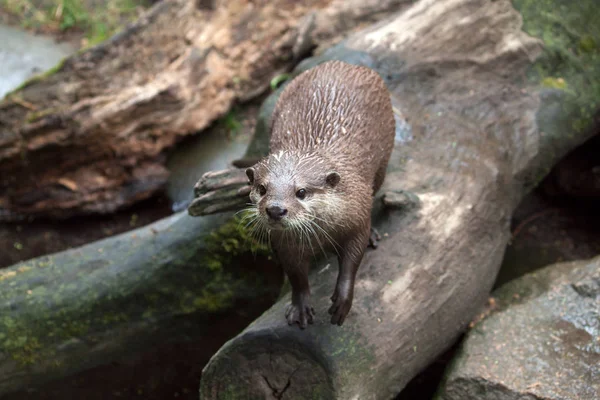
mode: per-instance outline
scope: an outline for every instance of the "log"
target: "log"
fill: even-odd
[[[594,1],[564,2],[557,0],[541,3],[530,0],[421,0],[390,20],[365,29],[318,57],[299,65],[298,71],[328,59],[339,59],[373,67],[386,79],[398,117],[397,140],[383,188],[377,198],[372,220],[383,237],[377,249],[367,251],[358,274],[353,308],[342,327],[330,325],[328,311],[337,273],[334,259],[318,264],[309,277],[316,322],[303,331],[286,323],[284,316],[285,305],[290,301],[289,293],[216,353],[203,371],[200,391],[202,399],[392,399],[407,383],[452,344],[488,299],[508,241],[510,216],[522,197],[533,188],[562,156],[591,136],[600,94],[600,76],[596,47],[589,51],[577,47],[582,43],[600,43],[600,35],[593,22],[600,16]],[[386,196],[390,205],[406,203],[407,192],[420,198],[410,209],[382,207],[379,198]]]
[[[164,186],[169,173],[165,167],[165,151],[185,136],[201,130],[226,113],[233,103],[251,99],[268,89],[270,80],[293,67],[300,59],[319,45],[333,41],[365,21],[375,21],[400,8],[410,0],[379,0],[339,2],[331,0],[314,0],[298,2],[283,0],[250,2],[245,0],[219,1],[174,0],[159,2],[145,13],[140,19],[106,42],[67,58],[53,69],[27,82],[0,102],[0,217],[5,220],[16,219],[21,216],[59,218],[92,213],[110,213],[153,195]]]
[[[268,258],[268,251],[249,238],[229,213],[201,219],[190,218],[184,213],[179,213],[145,227],[70,250],[25,261],[0,271],[0,397],[8,393],[47,382],[98,366],[135,356],[168,344],[178,344],[204,337],[214,337],[222,334],[219,328],[214,328],[214,321],[235,313],[257,316],[277,298],[282,283],[281,273]]]

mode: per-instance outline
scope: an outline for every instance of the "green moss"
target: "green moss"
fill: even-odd
[[[52,108],[50,108],[38,111],[32,111],[27,113],[25,117],[25,121],[28,123],[31,123],[41,119],[49,115],[56,113],[59,110],[53,106]]]
[[[6,95],[6,99],[7,98],[19,95],[16,93],[35,83],[41,81],[54,74],[62,70],[63,67],[66,60],[66,58],[58,63],[53,67],[42,73],[34,76],[28,79]]]
[[[544,87],[548,87],[558,89],[564,89],[568,86],[567,85],[563,78],[559,78],[547,77],[543,79],[541,83]]]
[[[596,41],[595,38],[590,35],[585,35],[579,40],[578,50],[583,53],[592,53],[598,51],[598,46]]]
[[[40,359],[40,353],[41,345],[38,337],[26,334],[28,333],[19,322],[13,318],[6,316],[0,320],[0,349],[4,352],[10,355],[12,359],[21,365],[29,365],[33,364]]]
[[[270,257],[271,253],[268,245],[260,243],[249,231],[242,222],[243,216],[236,216],[209,234],[204,238],[206,249],[202,258],[201,262],[212,275],[210,280],[195,289],[186,293],[181,297],[180,304],[183,311],[189,313],[201,310],[208,312],[213,312],[230,307],[236,295],[243,289],[240,285],[243,281],[234,278],[232,271],[227,270],[230,266],[239,264],[239,260],[245,256],[252,253],[256,256]]]
[[[600,105],[600,53],[597,45],[600,41],[600,9],[596,0],[580,0],[575,2],[570,0],[513,0],[514,7],[523,15],[523,30],[532,36],[539,38],[544,42],[544,52],[529,71],[529,77],[545,86],[563,88],[562,82],[569,82],[569,87],[574,90],[571,99],[587,110],[596,110]]]
[[[145,321],[171,314],[181,315],[193,313],[199,318],[229,309],[238,299],[251,299],[262,293],[272,293],[273,289],[264,284],[264,276],[251,268],[239,268],[245,261],[252,261],[251,254],[269,255],[268,247],[253,239],[238,216],[221,224],[225,217],[215,218],[214,229],[202,235],[198,230],[206,229],[202,219],[184,219],[157,233],[151,233],[145,228],[118,238],[112,238],[80,248],[28,261],[0,271],[0,352],[7,354],[21,365],[41,363],[51,367],[55,364],[56,346],[74,339],[93,337],[95,333],[106,332],[109,326]]]
[[[513,0],[513,4],[523,17],[523,30],[530,35],[543,40],[544,50],[527,72],[528,83],[540,86],[542,103],[539,108],[537,122],[539,130],[545,137],[540,153],[552,161],[544,164],[553,164],[569,150],[585,139],[593,122],[593,116],[600,107],[600,52],[597,45],[600,41],[600,9],[596,0]],[[527,188],[533,188],[547,175],[548,169],[541,169],[524,178]]]
[[[273,91],[277,90],[282,83],[286,81],[290,78],[290,74],[280,74],[273,78],[270,82],[270,86]]]
[[[241,129],[243,125],[240,121],[239,114],[239,110],[234,106],[229,112],[218,121],[218,124],[227,132],[227,136],[230,138],[234,137]]]
[[[146,7],[150,3],[145,0],[109,0],[104,2],[73,0],[0,0],[0,6],[20,19],[23,28],[45,31],[59,31],[63,32],[72,30],[83,31],[87,42],[84,47],[88,47],[103,41],[110,37],[125,23],[134,19],[137,15],[137,10],[139,6]]]
[[[244,225],[244,213],[240,213],[222,226],[217,230],[210,233],[205,239],[207,248],[206,256],[203,261],[212,270],[217,270],[231,263],[235,257],[238,257],[245,253],[251,252],[256,255],[271,256],[270,248],[267,244],[259,242]]]

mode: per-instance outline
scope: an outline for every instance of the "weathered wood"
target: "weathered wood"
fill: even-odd
[[[163,187],[168,175],[164,165],[164,151],[184,136],[199,131],[227,112],[234,102],[251,99],[267,89],[272,78],[288,70],[316,46],[335,40],[364,21],[376,20],[410,2],[406,0],[336,2],[332,0],[291,1],[285,0],[198,2],[194,0],[160,1],[138,21],[106,42],[67,58],[52,71],[32,80],[0,102],[0,217],[7,219],[23,214],[30,216],[61,217],[90,213],[107,213],[150,196]]]
[[[411,379],[453,343],[486,300],[497,274],[508,239],[511,214],[522,197],[533,188],[558,160],[592,134],[589,129],[600,98],[600,77],[597,48],[590,52],[573,50],[583,38],[590,37],[591,43],[600,43],[600,33],[593,21],[600,17],[594,1],[566,2],[555,0],[542,3],[525,0],[421,0],[393,19],[356,34],[321,57],[300,65],[301,70],[325,59],[340,59],[374,67],[387,81],[398,116],[397,142],[381,193],[406,190],[419,196],[418,208],[385,210],[378,199],[373,217],[375,226],[384,237],[377,250],[368,251],[359,270],[353,307],[343,327],[331,326],[327,312],[337,272],[335,260],[317,267],[311,275],[312,304],[316,311],[315,324],[302,331],[287,325],[284,316],[285,304],[290,301],[289,293],[214,356],[204,370],[201,385],[201,399],[243,398],[248,399],[385,399],[394,397]],[[521,31],[522,26],[532,35],[544,37],[546,43]]]
[[[262,247],[254,258],[249,250],[256,245],[235,222],[223,223],[231,217],[227,213],[198,220],[181,213],[142,228],[67,251],[26,261],[0,271],[0,398],[4,394],[148,351],[158,345],[177,343],[207,335],[221,335],[213,326],[215,318],[225,318],[233,312],[257,315],[274,301],[279,294],[282,278]]]

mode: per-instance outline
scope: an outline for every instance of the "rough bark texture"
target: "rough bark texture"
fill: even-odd
[[[167,179],[163,153],[181,137],[203,129],[226,112],[234,102],[247,100],[267,89],[271,78],[286,71],[318,44],[336,39],[362,22],[376,19],[401,7],[408,0],[368,1],[355,8],[357,1],[347,2],[329,0],[293,1],[284,0],[251,2],[243,0],[204,2],[188,0],[174,0],[159,2],[138,21],[105,43],[66,59],[52,71],[27,83],[0,102],[0,161],[2,176],[0,183],[0,214],[6,219],[23,214],[30,216],[63,217],[85,213],[106,213],[148,197],[161,188]]]
[[[552,265],[511,282],[494,292],[496,308],[491,316],[480,322],[470,331],[449,371],[439,397],[445,400],[508,400],[527,399],[568,400],[599,399],[600,393],[600,256],[595,259]]]
[[[237,222],[222,224],[230,217],[224,214],[203,219],[194,219],[180,213],[140,229],[67,251],[26,261],[0,271],[0,397],[5,394],[147,351],[151,348],[221,333],[213,327],[215,318],[224,318],[233,312],[257,314],[275,300],[280,291],[281,279],[267,279],[280,276],[262,248],[256,258],[249,253],[252,241],[247,241]],[[261,268],[251,268],[256,259]]]
[[[389,21],[360,32],[318,58],[302,63],[300,70],[327,59],[340,59],[373,67],[386,79],[398,115],[397,142],[382,191],[390,204],[395,204],[393,192],[404,190],[419,196],[418,207],[397,210],[383,209],[377,200],[373,220],[383,238],[377,250],[368,251],[359,270],[353,307],[343,327],[331,326],[327,312],[337,273],[336,262],[318,266],[310,277],[313,304],[317,321],[304,331],[288,326],[284,317],[285,304],[291,301],[288,294],[216,354],[204,370],[201,386],[202,399],[315,399],[389,399],[398,393],[407,382],[452,344],[486,300],[497,273],[509,235],[509,220],[518,202],[564,154],[591,136],[589,128],[598,105],[600,78],[596,61],[597,54],[573,51],[581,35],[589,33],[598,44],[593,18],[597,12],[593,1],[574,2],[546,1],[540,10],[536,1],[514,1],[522,16],[508,0],[422,0]],[[530,33],[544,38],[544,42],[521,31],[522,26]],[[194,208],[192,203],[190,214],[207,213]],[[568,90],[554,84],[568,82]]]

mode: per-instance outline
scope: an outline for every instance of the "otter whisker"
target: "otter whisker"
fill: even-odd
[[[315,257],[315,253],[313,243],[310,233],[311,233],[310,228],[307,224],[306,221],[300,221],[300,224],[301,228],[305,233],[307,237],[307,241],[311,249],[313,256],[314,257]]]
[[[331,227],[331,224],[326,220],[317,216],[313,213],[310,214],[310,215],[312,219],[309,219],[310,223],[314,224],[324,235],[328,237],[328,239],[337,245],[338,245],[330,234],[320,225],[313,220],[316,220],[324,223],[326,227]]]
[[[332,224],[332,222],[331,221],[327,221],[326,219],[318,217],[315,215],[311,213],[310,215],[311,217],[312,218],[318,221],[323,223],[326,227],[332,228],[336,226],[340,226],[342,225],[336,224]]]
[[[312,226],[316,225],[313,221],[309,220],[305,220],[307,221],[306,224],[308,228],[312,231],[313,235],[319,246],[324,256],[328,256],[327,255],[326,251],[323,245],[319,239],[319,235]]]
[[[302,228],[301,224],[298,223],[297,225],[296,223],[293,225],[295,230],[299,235],[300,236],[301,250],[301,258],[302,258],[304,250],[306,246],[304,246],[304,242],[305,234],[304,230]],[[310,243],[307,237],[307,241]]]
[[[251,204],[246,203],[247,207],[243,208],[242,209],[237,211],[234,215],[236,216],[243,213],[247,212],[251,212],[252,210],[256,209],[256,207],[255,205],[250,203]]]
[[[269,236],[268,238],[269,231],[266,227],[264,223],[257,213],[253,217],[246,225],[250,229],[249,231],[250,235],[256,239],[259,245],[265,245],[265,237],[266,235],[268,240]],[[270,239],[267,243],[267,245],[270,244]]]
[[[326,240],[329,242],[338,256],[340,255],[338,249],[340,246],[330,234],[320,226],[318,224],[311,220],[308,221],[315,227],[319,229],[319,232],[321,232]]]
[[[249,228],[250,226],[251,225],[257,223],[258,217],[259,216],[251,216],[246,219],[248,219],[247,223],[245,220],[240,221],[240,224],[245,223],[244,226],[244,228]]]
[[[253,216],[251,220],[244,226],[248,229],[248,226],[252,225],[252,228],[249,229],[249,236],[255,240],[259,245],[262,244],[259,238],[256,234],[256,230],[260,223],[256,216]],[[253,256],[256,256],[256,247],[252,245],[250,246]],[[246,244],[249,239],[247,238],[246,237],[245,244]]]
[[[304,245],[304,240],[305,240],[313,255],[313,257],[315,253],[314,249],[310,235],[310,232],[307,230],[305,224],[304,226],[304,221],[300,220],[296,221],[296,226],[299,232],[301,232],[302,240],[302,247],[308,247]]]

